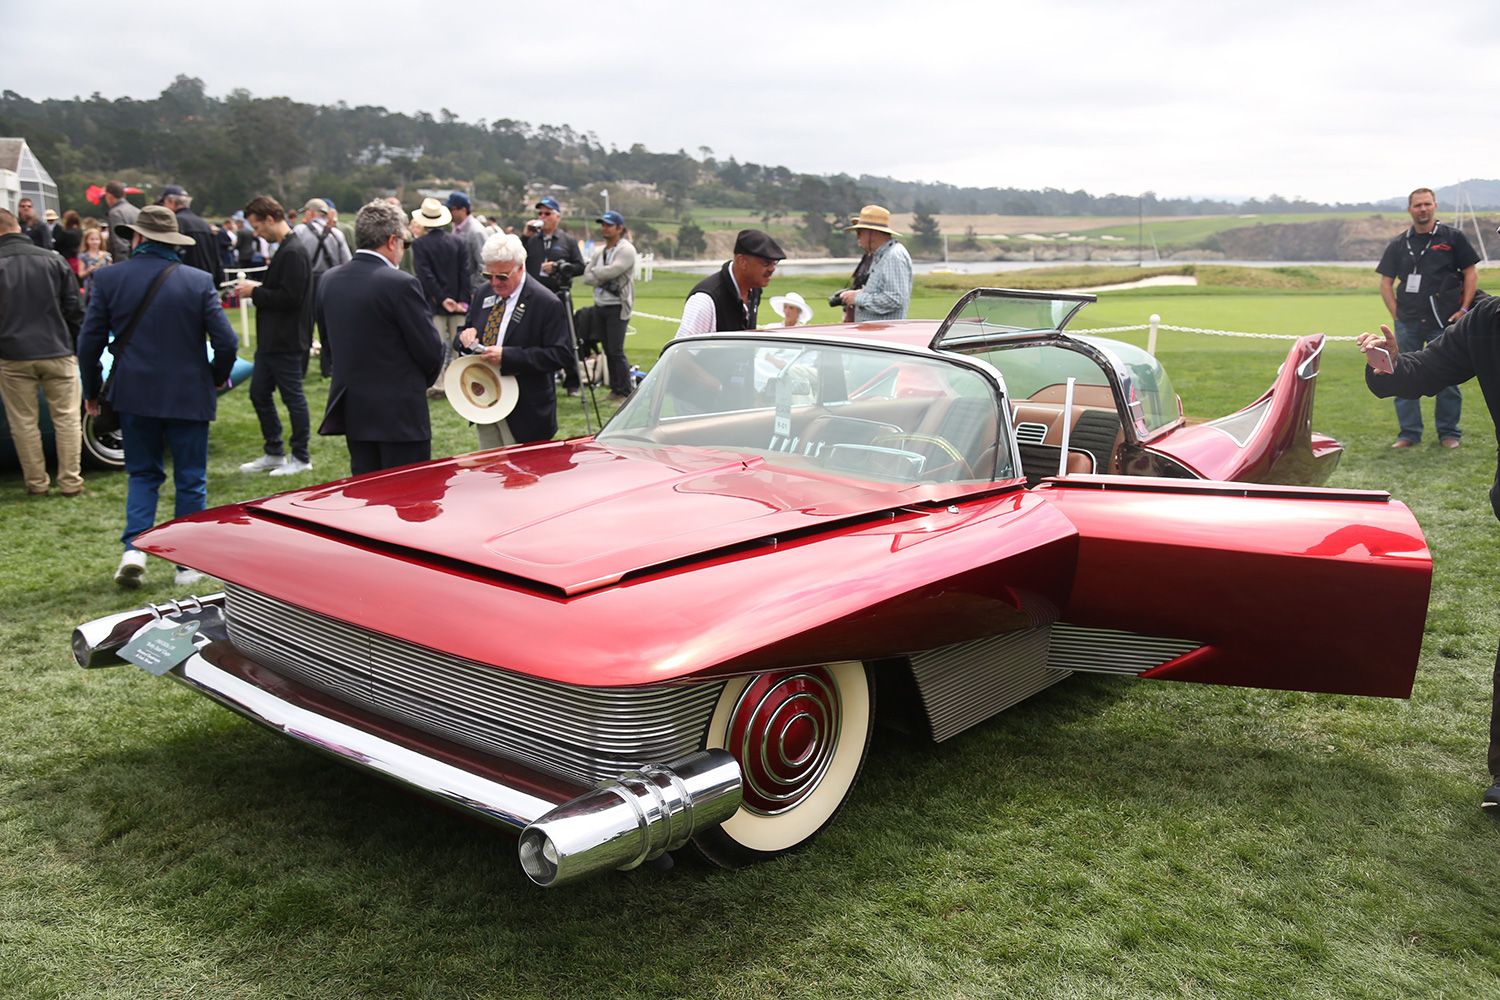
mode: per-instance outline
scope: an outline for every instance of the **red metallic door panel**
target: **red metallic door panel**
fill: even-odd
[[[1145,677],[1285,689],[1403,697],[1410,694],[1422,638],[1431,578],[1431,557],[1412,512],[1385,493],[1121,477],[1082,476],[1048,482],[1039,489],[1080,531],[1076,583],[1062,620],[1078,625],[1194,641],[1199,647],[1145,673]]]

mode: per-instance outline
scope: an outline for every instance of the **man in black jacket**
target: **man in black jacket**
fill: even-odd
[[[243,213],[258,237],[279,245],[259,283],[247,280],[236,287],[241,296],[249,295],[256,308],[256,340],[250,396],[258,416],[265,444],[263,456],[240,465],[243,472],[269,472],[274,476],[292,475],[312,469],[309,450],[310,418],[302,386],[308,363],[313,324],[313,283],[310,258],[300,241],[293,239],[281,204],[268,196],[259,196],[246,205]],[[286,455],[273,394],[278,390],[290,421],[290,460]]]
[[[1396,337],[1389,326],[1381,326],[1382,335],[1362,334],[1357,341],[1369,360],[1365,373],[1367,386],[1376,397],[1412,399],[1431,395],[1476,377],[1494,422],[1500,427],[1500,298],[1484,296],[1476,301],[1469,311],[1420,350],[1402,354]],[[1497,656],[1492,682],[1492,711],[1487,762],[1493,780],[1481,801],[1482,808],[1500,814],[1500,650]],[[1495,515],[1500,519],[1500,466],[1489,494]],[[1382,352],[1388,353],[1392,370],[1389,374],[1373,367],[1384,359]]]
[[[722,266],[721,270],[698,283],[689,294],[677,335],[681,337],[712,332],[756,329],[758,307],[763,288],[767,286],[785,253],[769,234],[758,230],[744,230],[737,235],[733,258]]]
[[[206,220],[190,210],[192,198],[181,186],[169,185],[163,191],[162,204],[174,211],[178,224],[179,233],[191,237],[194,241],[193,247],[184,247],[181,252],[182,262],[212,275],[215,289],[222,286],[225,279],[219,247],[219,240]]]
[[[448,230],[452,218],[450,210],[434,198],[425,198],[420,209],[412,213],[412,221],[427,231],[412,244],[415,267],[427,300],[433,326],[444,353],[444,369],[448,358],[448,345],[462,328],[472,292],[468,251],[465,241]],[[429,396],[440,399],[443,393],[439,382],[429,389]]]
[[[44,394],[52,417],[58,462],[57,486],[64,496],[76,496],[84,490],[81,474],[80,384],[75,345],[83,315],[76,278],[62,257],[36,246],[24,233],[15,215],[0,208],[0,393],[9,421],[10,433],[21,465],[27,494],[47,495],[50,485],[38,420],[39,388]]]
[[[410,234],[402,210],[381,200],[366,205],[357,214],[355,228],[357,249],[349,262],[328,270],[319,283],[315,316],[333,348],[332,384],[320,435],[345,435],[353,474],[357,475],[427,460],[431,457],[431,429],[426,390],[441,369],[443,348],[435,338],[419,280],[397,268]]]

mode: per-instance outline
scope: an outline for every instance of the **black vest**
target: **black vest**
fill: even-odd
[[[717,332],[738,331],[757,328],[756,318],[762,289],[751,289],[746,303],[742,303],[730,273],[733,260],[725,263],[719,272],[708,277],[695,286],[689,294],[706,293],[712,300],[715,307]]]

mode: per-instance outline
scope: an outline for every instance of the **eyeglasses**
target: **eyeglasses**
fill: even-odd
[[[486,276],[490,281],[504,282],[516,278],[522,270],[522,266],[518,265],[510,271],[503,273],[486,272]]]
[[[550,209],[543,208],[538,211],[538,214],[542,216],[548,216],[557,215],[558,213]]]

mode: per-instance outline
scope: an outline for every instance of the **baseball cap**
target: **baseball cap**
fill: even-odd
[[[618,212],[610,210],[597,217],[596,221],[618,226],[623,226],[625,221],[622,215]]]
[[[465,194],[455,191],[450,194],[445,202],[445,206],[451,209],[456,208],[461,208],[467,210],[471,208],[470,200]]]
[[[551,197],[546,197],[537,202],[535,208],[548,208],[560,214],[560,205],[558,201]]]

